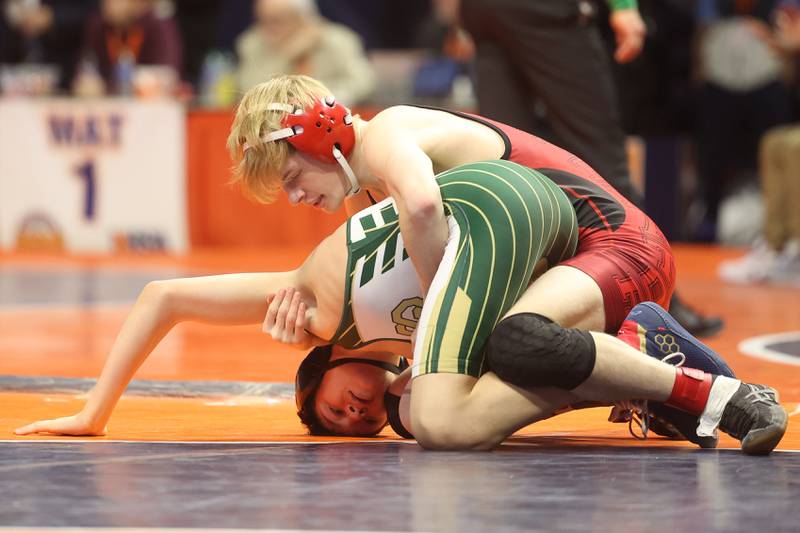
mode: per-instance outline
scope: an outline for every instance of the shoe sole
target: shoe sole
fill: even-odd
[[[713,449],[717,447],[718,443],[718,437],[700,437],[696,435],[697,418],[687,414],[682,414],[683,416],[672,416],[668,413],[666,418],[662,418],[666,406],[661,406],[661,408],[654,411],[661,411],[661,416],[652,411],[653,418],[649,429],[658,435],[677,440],[682,440],[689,441],[704,449]],[[692,438],[687,437],[688,432]],[[668,417],[672,421],[667,421]],[[674,411],[669,411],[674,414]]]
[[[767,455],[778,445],[785,433],[788,425],[788,414],[781,406],[779,420],[767,427],[750,431],[741,442],[741,448],[744,453],[750,455]]]

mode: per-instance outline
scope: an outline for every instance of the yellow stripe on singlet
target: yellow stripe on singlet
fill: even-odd
[[[447,326],[441,341],[441,350],[452,350],[454,354],[461,352],[461,345],[469,316],[469,310],[472,304],[471,299],[459,286],[455,292],[448,315],[447,322]],[[463,370],[458,367],[461,362],[460,358],[450,358],[443,360],[439,359],[438,372],[447,372],[458,373]]]
[[[486,283],[487,287],[491,287],[494,275],[497,245],[493,227],[485,213],[474,204],[464,200],[447,200],[450,202],[462,204],[469,206],[483,219],[487,227],[492,246],[490,268],[488,269],[489,277]],[[479,317],[478,324],[482,323],[488,301],[488,295],[483,300]],[[472,337],[468,349],[466,353],[471,353],[478,333],[478,328],[475,328],[472,333]],[[516,247],[516,243],[512,241],[512,266]],[[478,185],[461,182],[456,182],[465,185],[471,185],[476,186]],[[487,190],[492,195],[502,204],[499,199],[494,194]],[[471,275],[471,265],[467,273]],[[508,286],[510,282],[507,282],[506,289],[506,293],[508,290]],[[459,261],[455,258],[454,265]],[[482,187],[478,186],[479,188],[486,189]],[[469,239],[469,235],[465,238]]]

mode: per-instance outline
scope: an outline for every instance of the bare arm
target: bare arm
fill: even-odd
[[[388,193],[394,198],[399,212],[400,229],[406,249],[414,265],[423,290],[426,293],[442,259],[448,232],[440,190],[434,178],[433,163],[414,137],[404,129],[377,125],[365,149],[368,164],[372,172],[382,178]]]
[[[16,430],[17,434],[44,432],[74,435],[103,435],[112,411],[136,371],[170,329],[180,322],[191,321],[223,325],[260,324],[268,305],[267,298],[280,288],[298,283],[295,271],[279,273],[237,274],[158,281],[149,283],[141,293],[124,323],[115,341],[96,385],[90,393],[88,401],[80,413],[75,416],[37,422]]]

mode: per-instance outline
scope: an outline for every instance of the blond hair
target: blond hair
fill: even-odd
[[[227,145],[233,164],[231,183],[240,185],[247,196],[263,203],[271,203],[280,189],[282,178],[280,172],[294,149],[286,140],[263,143],[260,137],[283,128],[281,122],[286,115],[285,111],[267,110],[268,105],[275,103],[295,105],[301,108],[309,107],[322,98],[330,95],[330,91],[320,82],[310,77],[302,75],[276,75],[246,92],[239,104],[227,141]],[[244,150],[245,143],[250,147]]]

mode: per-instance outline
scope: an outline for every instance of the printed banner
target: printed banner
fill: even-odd
[[[62,249],[73,252],[108,252],[124,250],[152,250],[183,251],[187,248],[185,165],[185,112],[183,106],[171,101],[40,99],[0,99],[0,246],[3,250]]]

